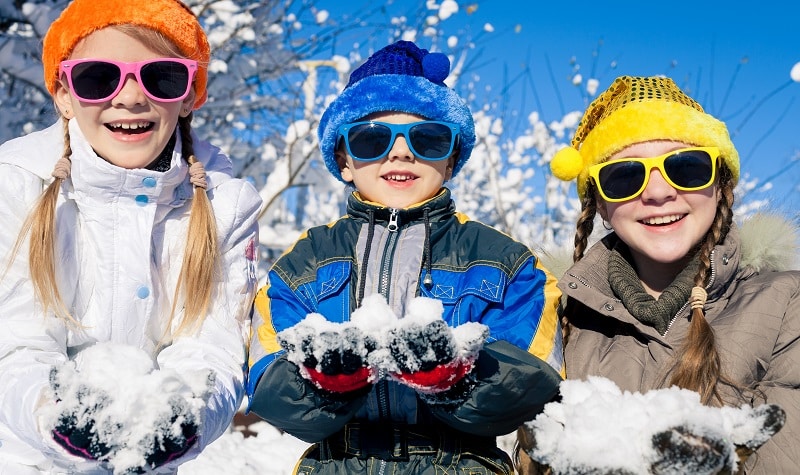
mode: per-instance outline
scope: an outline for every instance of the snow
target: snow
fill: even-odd
[[[441,301],[424,297],[411,299],[402,318],[398,318],[381,294],[374,294],[364,298],[361,306],[353,312],[349,321],[339,323],[330,321],[318,313],[310,313],[298,324],[279,333],[278,338],[284,348],[301,349],[306,351],[288,351],[287,358],[302,368],[306,357],[305,352],[311,351],[316,361],[322,361],[325,354],[334,351],[352,351],[374,368],[376,376],[398,372],[397,360],[412,362],[411,369],[415,370],[420,361],[435,361],[434,351],[429,347],[427,355],[414,355],[410,347],[421,348],[427,346],[424,342],[413,345],[404,343],[400,345],[394,344],[396,339],[412,334],[425,341],[432,341],[441,337],[430,333],[440,331],[442,327],[429,325],[442,319],[444,308]],[[473,362],[488,336],[488,326],[475,322],[468,322],[453,328],[445,326],[453,346],[454,358]],[[403,355],[397,356],[398,348],[403,348]],[[373,342],[369,351],[366,342]]]
[[[212,443],[195,459],[187,462],[179,467],[178,475],[213,475],[226,474],[249,475],[285,475],[292,472],[293,468],[310,444],[283,433],[265,422],[258,422],[247,427],[248,431],[255,432],[256,436],[246,437],[241,430],[231,430]]]
[[[562,401],[545,405],[544,411],[532,421],[525,423],[526,428],[533,433],[536,444],[532,454],[535,459],[549,465],[558,473],[578,473],[588,467],[600,469],[599,473],[617,470],[623,473],[647,473],[657,454],[652,444],[653,435],[682,426],[693,434],[726,444],[729,450],[727,465],[734,473],[737,462],[735,451],[736,445],[760,446],[774,433],[765,428],[765,405],[756,410],[748,406],[719,408],[702,405],[698,393],[676,387],[654,390],[643,393],[622,391],[609,379],[591,376],[587,381],[567,380],[560,387]]]
[[[181,437],[181,423],[200,419],[201,408],[205,406],[211,380],[209,371],[194,374],[180,373],[167,369],[155,370],[155,362],[145,351],[135,347],[111,343],[98,343],[78,353],[75,359],[55,369],[51,375],[51,385],[55,387],[54,394],[49,395],[48,400],[59,401],[44,405],[39,411],[43,424],[51,430],[57,426],[63,413],[75,415],[78,427],[93,423],[100,439],[107,446],[120,448],[112,450],[108,458],[120,473],[128,469],[144,466],[153,439],[161,441],[166,434],[177,438]],[[178,402],[183,413],[173,413],[173,406]],[[172,422],[172,416],[179,416]]]

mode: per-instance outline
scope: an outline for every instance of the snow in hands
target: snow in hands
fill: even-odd
[[[477,322],[469,322],[454,328],[447,325],[442,316],[444,310],[441,301],[420,296],[409,302],[406,314],[401,318],[395,315],[383,297],[377,294],[365,298],[361,306],[353,312],[349,321],[338,323],[328,321],[320,314],[312,313],[296,325],[278,334],[279,343],[287,350],[287,358],[299,367],[301,374],[320,388],[335,392],[345,392],[358,389],[385,377],[389,377],[409,386],[422,393],[438,393],[448,389],[470,372],[488,334],[488,327]]]
[[[145,351],[135,347],[109,343],[99,343],[80,352],[74,360],[52,368],[50,377],[51,401],[40,410],[42,419],[56,442],[73,455],[99,461],[116,474],[139,473],[158,467],[186,453],[197,438],[201,410],[206,404],[213,382],[213,372],[204,371],[193,374],[179,374],[174,370],[156,369],[156,363]]]
[[[776,405],[729,407],[712,407],[701,404],[698,393],[675,387],[639,393],[623,392],[611,380],[591,376],[587,381],[567,380],[560,385],[562,401],[547,404],[542,414],[524,425],[535,445],[528,453],[533,459],[551,467],[556,474],[642,474],[649,473],[662,475],[736,473],[740,456],[746,456],[769,440],[785,423],[785,412]]]

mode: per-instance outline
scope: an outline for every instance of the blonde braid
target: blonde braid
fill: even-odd
[[[213,291],[215,275],[220,257],[215,219],[212,207],[205,189],[199,186],[195,186],[188,227],[184,256],[173,301],[172,310],[166,332],[171,328],[179,296],[183,293],[184,301],[184,316],[174,333],[179,334],[195,331],[202,324],[208,309]],[[194,155],[191,133],[191,115],[180,118],[178,123],[182,141],[182,153],[190,167],[197,161]]]
[[[63,168],[62,164],[66,163],[66,175],[62,170],[54,173],[54,178],[41,195],[23,224],[12,251],[11,258],[8,265],[14,260],[26,236],[29,236],[29,255],[28,264],[30,276],[36,298],[41,303],[44,313],[52,309],[56,316],[77,327],[83,327],[71,315],[60,294],[57,283],[56,272],[55,241],[56,231],[55,210],[61,185],[69,174],[69,165],[72,152],[69,133],[69,120],[62,117],[64,145],[61,159],[57,162],[56,169]]]

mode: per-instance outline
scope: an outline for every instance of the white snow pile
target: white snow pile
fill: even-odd
[[[100,441],[112,448],[107,459],[118,473],[144,466],[154,440],[162,442],[165,436],[173,435],[179,439],[182,424],[189,419],[199,425],[201,410],[205,405],[213,381],[210,370],[192,374],[181,374],[169,369],[157,369],[153,358],[143,350],[132,346],[113,343],[98,343],[78,353],[75,359],[55,369],[51,375],[51,399],[56,402],[44,406],[40,411],[43,423],[51,430],[56,427],[62,414],[72,414],[77,418],[76,426],[93,424]],[[176,400],[183,413],[174,414]]]
[[[282,432],[265,422],[261,421],[247,426],[248,430],[257,434],[247,438],[241,431],[235,430],[227,432],[205,448],[196,459],[189,461],[179,466],[178,475],[218,475],[225,474],[248,475],[285,475],[293,472],[294,467],[311,444],[302,441]]]
[[[715,473],[723,467],[735,473],[738,461],[735,450],[737,445],[755,449],[764,443],[782,426],[784,413],[775,406],[763,405],[756,409],[749,406],[733,407],[711,407],[701,404],[699,395],[695,392],[675,387],[649,391],[645,393],[622,391],[610,380],[599,377],[590,377],[587,381],[567,380],[560,385],[562,401],[547,404],[543,412],[532,421],[525,423],[525,427],[533,436],[536,445],[529,453],[533,459],[550,466],[556,474],[599,473],[652,473],[651,468],[659,456],[653,442],[654,435],[676,428],[682,428],[688,433],[711,441],[723,448],[727,458],[705,473]],[[661,463],[659,473],[680,473],[686,470],[686,460],[677,460],[671,463],[658,459]],[[779,416],[777,422],[763,409],[773,409]]]

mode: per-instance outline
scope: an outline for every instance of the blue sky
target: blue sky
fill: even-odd
[[[742,170],[763,179],[769,178],[788,166],[788,171],[773,179],[774,190],[767,194],[775,205],[791,210],[800,204],[800,83],[791,81],[790,71],[800,60],[800,6],[797,2],[630,2],[594,2],[486,1],[468,2],[461,0],[462,8],[455,21],[462,22],[474,33],[487,22],[493,25],[495,32],[482,38],[486,60],[483,81],[505,69],[509,78],[529,66],[542,112],[547,119],[560,117],[561,104],[573,110],[581,104],[581,97],[564,79],[570,72],[570,58],[575,58],[585,78],[595,77],[603,90],[619,75],[668,75],[703,105],[706,110],[726,122],[742,159]],[[479,6],[474,13],[467,15],[463,7],[468,4]],[[548,63],[558,89],[554,88]]]

